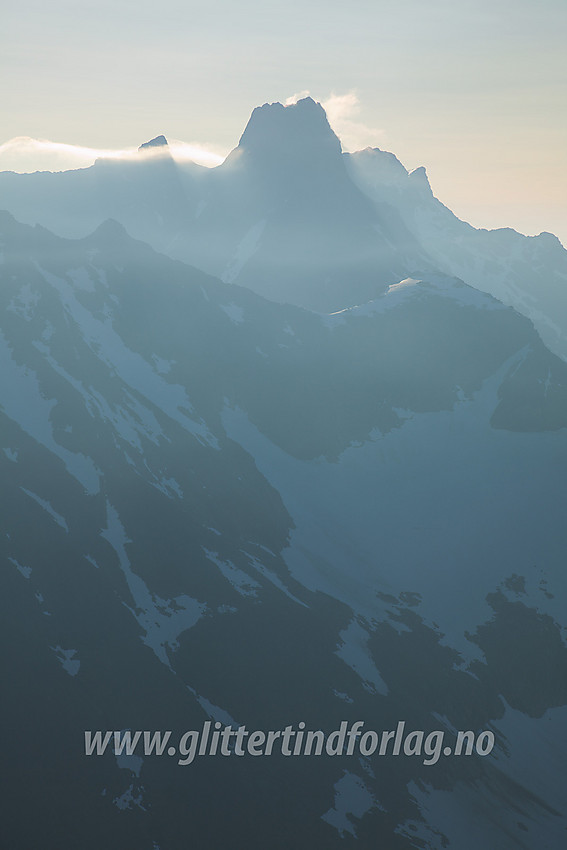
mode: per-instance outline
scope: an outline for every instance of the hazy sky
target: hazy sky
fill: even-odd
[[[551,229],[567,244],[567,0],[390,0],[291,0],[286,5],[250,0],[197,3],[178,0],[50,0],[3,0],[1,17],[1,83],[0,144],[24,136],[97,149],[129,149],[160,133],[223,154],[235,146],[252,109],[265,101],[283,101],[302,90],[328,105],[331,123],[349,150],[370,145],[393,151],[409,170],[425,164],[435,194],[461,217],[480,227],[511,226],[530,234]],[[79,164],[71,151],[61,148],[55,169]],[[0,149],[0,168],[15,168],[13,147]],[[22,168],[31,169],[29,151]]]

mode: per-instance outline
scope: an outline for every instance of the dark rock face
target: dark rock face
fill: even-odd
[[[279,103],[266,104],[254,110],[239,142],[238,149],[257,159],[266,168],[278,168],[284,163],[299,162],[308,163],[314,168],[325,168],[333,165],[337,169],[343,167],[342,162],[340,141],[330,127],[324,110],[321,105],[310,98],[305,98],[290,106],[284,106]]]
[[[164,135],[160,135],[147,142],[142,144],[138,149],[140,151],[156,148],[165,147],[169,146],[167,140]]]

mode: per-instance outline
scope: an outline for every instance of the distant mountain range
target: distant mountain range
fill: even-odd
[[[368,301],[405,276],[433,270],[455,276],[527,314],[551,349],[567,360],[567,251],[551,233],[527,238],[509,229],[477,230],[456,217],[433,196],[423,167],[409,174],[393,155],[375,148],[344,155],[320,105],[308,97],[287,108],[276,102],[255,109],[238,144],[223,164],[213,169],[173,161],[163,134],[140,146],[140,161],[98,160],[93,167],[60,173],[40,172],[33,174],[0,173],[0,205],[22,222],[43,225],[64,237],[84,237],[109,217],[121,222],[134,238],[145,240],[157,250],[194,265],[230,283],[239,283],[273,300],[329,312]]]
[[[1,547],[5,693],[2,786],[4,844],[7,848],[181,850],[196,848],[392,849],[562,848],[567,828],[564,785],[567,666],[565,597],[567,392],[564,304],[565,250],[549,233],[532,239],[509,231],[478,231],[455,218],[432,194],[423,169],[409,175],[393,155],[375,149],[344,155],[320,105],[307,98],[288,108],[276,103],[255,110],[235,151],[215,170],[175,164],[163,136],[141,146],[139,162],[98,161],[92,168],[54,174],[0,174],[0,390]],[[396,729],[493,732],[496,744],[490,756],[443,756],[429,767],[417,756],[203,757],[184,767],[168,756],[84,756],[83,730],[192,730],[208,721],[277,731],[291,724],[330,731],[361,719],[367,729]]]

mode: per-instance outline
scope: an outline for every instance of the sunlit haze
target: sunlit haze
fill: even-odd
[[[322,103],[346,151],[372,146],[392,151],[409,170],[425,165],[434,193],[460,217],[483,227],[510,226],[530,235],[547,229],[567,242],[566,88],[567,66],[564,56],[567,10],[564,0],[479,2],[438,0],[426,5],[416,0],[361,2],[351,7],[335,2],[290,3],[285,7],[268,7],[253,0],[234,5],[223,0],[209,9],[177,0],[75,4],[62,0],[46,4],[33,0],[22,8],[13,3],[3,12],[2,43],[3,115],[0,130],[0,169],[23,171],[85,167],[101,156],[129,155],[142,143],[163,132],[171,142],[173,155],[214,166],[236,145],[252,109],[265,102],[290,101],[306,93]]]
[[[138,156],[138,147],[119,149],[99,149],[27,137],[16,137],[0,145],[0,170],[8,170],[24,173],[46,170],[57,171],[88,167],[100,158],[129,159]],[[225,157],[200,146],[176,140],[168,140],[168,146],[172,156],[178,161],[192,161],[207,167],[214,167],[223,161]],[[143,156],[152,156],[151,150]]]

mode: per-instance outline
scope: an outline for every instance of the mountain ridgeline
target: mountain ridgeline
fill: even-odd
[[[220,167],[177,164],[163,135],[143,144],[134,160],[99,160],[90,168],[60,173],[0,174],[0,541],[5,694],[2,787],[4,844],[7,848],[181,850],[187,847],[306,850],[462,850],[564,847],[567,826],[564,784],[567,663],[565,602],[567,399],[566,253],[555,237],[477,230],[460,221],[434,197],[423,169],[409,173],[392,154],[375,149],[344,155],[321,106],[308,97],[291,106],[267,104],[254,111],[238,145]],[[441,730],[452,743],[458,730],[495,735],[491,754],[445,755],[429,766],[421,753],[287,757],[276,747],[271,757],[201,756],[183,767],[170,755],[84,755],[84,730],[173,730],[173,741],[208,722],[256,730],[332,730],[363,720],[365,730]]]
[[[344,154],[321,105],[306,97],[290,107],[269,103],[254,110],[237,147],[216,169],[174,162],[163,134],[140,146],[138,160],[99,159],[92,167],[69,172],[24,174],[0,173],[0,205],[22,222],[42,225],[65,237],[85,237],[108,217],[121,222],[132,237],[149,242],[158,251],[194,265],[230,283],[236,282],[274,300],[328,313],[371,300],[391,284],[417,272],[437,270],[455,276],[509,304],[532,319],[547,345],[567,359],[567,253],[554,236],[525,237],[510,230],[480,231],[458,219],[433,196],[423,167],[409,174],[392,153],[370,148],[354,154]]]

